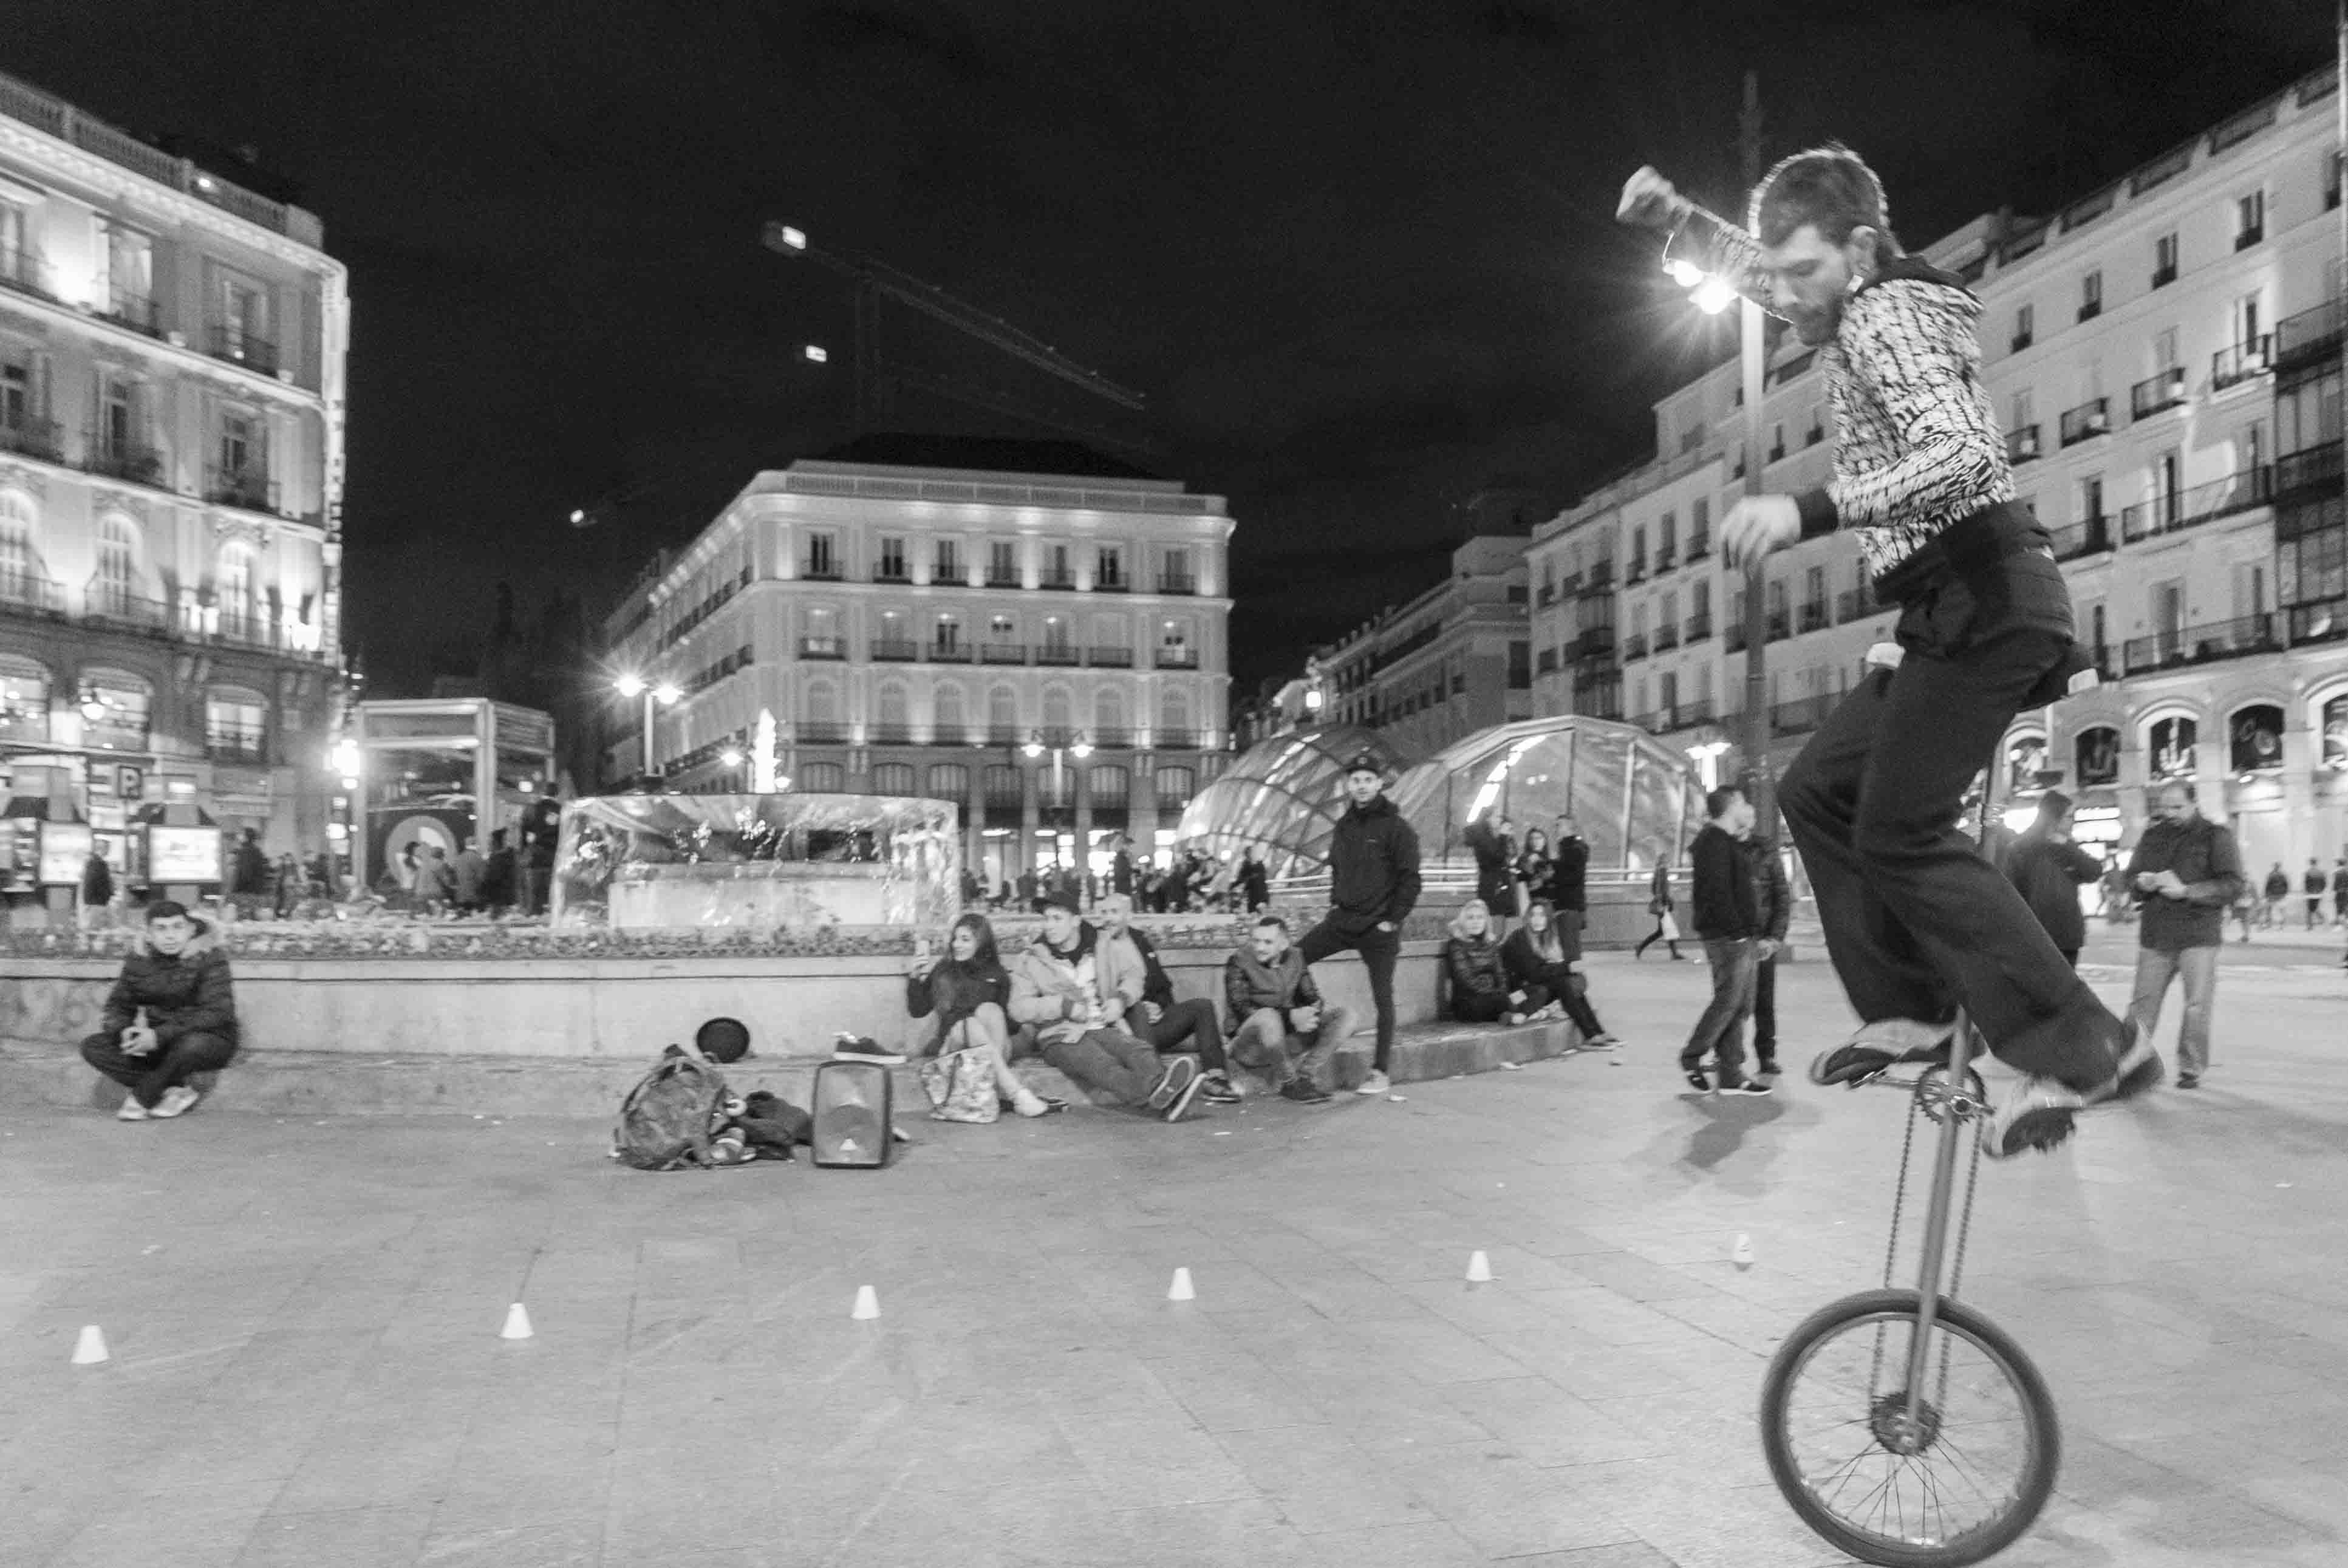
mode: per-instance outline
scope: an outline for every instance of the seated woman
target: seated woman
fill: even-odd
[[[1581,975],[1581,960],[1579,934],[1559,921],[1550,902],[1538,899],[1529,906],[1523,924],[1500,945],[1502,961],[1510,985],[1530,991],[1536,987],[1553,997],[1552,1007],[1562,1011],[1580,1031],[1584,1048],[1616,1049],[1622,1043],[1603,1028],[1589,1002]]]
[[[1501,944],[1492,936],[1490,911],[1480,898],[1471,898],[1463,904],[1450,924],[1451,935],[1445,949],[1451,1016],[1461,1022],[1486,1023],[1497,1021],[1514,1026],[1550,1005],[1550,993],[1540,986],[1518,987],[1511,982],[1501,955]]]
[[[988,920],[974,913],[964,913],[951,928],[948,958],[919,957],[907,975],[907,1006],[911,1017],[938,1016],[940,1023],[939,1052],[971,1051],[992,1074],[999,1097],[1022,1117],[1037,1117],[1067,1109],[1065,1101],[1037,1095],[1026,1088],[1009,1066],[1010,1027],[1006,1012],[1011,985]]]

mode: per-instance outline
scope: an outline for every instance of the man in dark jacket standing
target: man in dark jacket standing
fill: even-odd
[[[1561,923],[1569,923],[1576,933],[1586,927],[1586,880],[1590,851],[1587,842],[1580,834],[1575,818],[1564,814],[1556,820],[1556,841],[1551,848],[1551,872],[1547,894]]]
[[[2327,884],[2327,879],[2316,858],[2312,855],[2302,879],[2302,887],[2305,899],[2305,929],[2313,930],[2321,918],[2322,899]]]
[[[2050,790],[2039,799],[2036,819],[2017,841],[2005,866],[2007,876],[2068,963],[2075,969],[2085,935],[2085,918],[2079,903],[2077,887],[2096,882],[2103,874],[2100,862],[2075,844],[2071,838],[2073,802],[2060,791]]]
[[[1766,1077],[1777,1077],[1775,995],[1777,959],[1786,943],[1793,902],[1790,882],[1784,867],[1779,847],[1775,840],[1749,839],[1746,847],[1752,864],[1756,909],[1756,978],[1753,1019],[1756,1072]]]
[[[174,901],[163,900],[148,905],[145,943],[126,962],[104,1006],[100,1031],[84,1039],[80,1054],[92,1068],[131,1091],[117,1113],[118,1120],[133,1121],[180,1116],[199,1100],[199,1092],[186,1081],[196,1073],[219,1070],[233,1058],[239,1040],[228,959],[214,943],[212,929]]]
[[[1368,976],[1376,1014],[1376,1044],[1373,1068],[1355,1091],[1366,1096],[1386,1093],[1395,1022],[1392,981],[1400,946],[1400,926],[1414,907],[1421,887],[1419,844],[1415,832],[1383,794],[1385,777],[1375,756],[1365,751],[1349,762],[1344,787],[1352,803],[1335,825],[1331,841],[1332,907],[1327,916],[1304,935],[1297,946],[1308,966],[1348,948],[1360,953]]]
[[[2171,979],[2183,976],[2186,1006],[2179,1032],[2178,1088],[2194,1088],[2208,1068],[2209,1029],[2224,914],[2242,890],[2242,874],[2238,845],[2230,830],[2199,814],[2193,785],[2178,780],[2161,786],[2157,798],[2157,820],[2148,827],[2128,864],[2129,882],[2142,905],[2141,944],[2129,1014],[2141,1039],[2150,1041]]]
[[[1709,820],[1691,844],[1692,913],[1695,933],[1704,942],[1713,980],[1713,995],[1680,1057],[1688,1084],[1702,1093],[1714,1087],[1704,1068],[1707,1055],[1716,1063],[1719,1091],[1725,1095],[1766,1095],[1771,1086],[1745,1075],[1743,1030],[1753,1006],[1757,935],[1760,929],[1753,869],[1743,843],[1753,829],[1756,815],[1740,788],[1725,786],[1710,790],[1704,799]]]

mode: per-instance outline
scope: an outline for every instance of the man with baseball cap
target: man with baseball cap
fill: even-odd
[[[1360,954],[1368,976],[1376,1015],[1376,1044],[1373,1070],[1356,1088],[1357,1094],[1375,1095],[1387,1093],[1395,1018],[1392,983],[1400,948],[1400,926],[1414,907],[1421,887],[1419,844],[1415,832],[1384,794],[1385,774],[1377,757],[1365,750],[1349,761],[1344,786],[1351,802],[1335,825],[1330,850],[1332,882],[1330,913],[1303,935],[1297,947],[1308,966],[1348,948]]]

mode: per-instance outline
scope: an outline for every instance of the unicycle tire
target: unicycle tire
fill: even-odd
[[[1921,1297],[1914,1290],[1885,1289],[1857,1294],[1824,1306],[1791,1331],[1774,1357],[1765,1377],[1759,1411],[1763,1445],[1773,1480],[1795,1512],[1826,1542],[1856,1559],[1887,1568],[1964,1568],[2003,1552],[2032,1526],[2051,1494],[2061,1460],[2056,1409],[2041,1376],[2019,1346],[1986,1317],[1962,1303],[1940,1298],[1928,1363],[1946,1368],[1942,1346],[1967,1346],[1985,1368],[1969,1380],[2000,1379],[2016,1405],[2012,1419],[1985,1424],[1982,1431],[2018,1449],[2010,1477],[1999,1469],[1995,1483],[2011,1488],[2007,1496],[1988,1501],[1986,1516],[1958,1530],[1933,1529],[1921,1514],[1910,1530],[1904,1515],[1897,1530],[1872,1528],[1832,1507],[1861,1461],[1873,1459],[1887,1470],[1887,1480],[1869,1491],[1861,1479],[1861,1501],[1889,1489],[1899,1501],[1897,1468],[1914,1474],[1916,1455],[1903,1456],[1881,1439],[1881,1423],[1904,1408],[1904,1391],[1869,1389],[1863,1398],[1851,1390],[1825,1388],[1831,1375],[1820,1367],[1808,1398],[1852,1398],[1857,1418],[1836,1423],[1835,1450],[1860,1442],[1828,1495],[1806,1478],[1793,1422],[1806,1377],[1830,1345],[1877,1327],[1893,1331],[1879,1340],[1875,1358],[1895,1386],[1904,1382],[1909,1336],[1897,1332],[1904,1320],[1911,1334]],[[1959,1454],[1945,1408],[1934,1409],[1924,1452],[1943,1448],[1952,1479],[1984,1480],[1979,1456]],[[1855,1427],[1875,1431],[1862,1441],[1839,1429]],[[1949,1379],[1944,1369],[1940,1381],[1944,1396]]]

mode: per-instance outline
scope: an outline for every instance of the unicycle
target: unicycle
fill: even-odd
[[[1774,1480],[1795,1511],[1826,1541],[1860,1561],[1893,1568],[1955,1568],[1982,1562],[2010,1545],[2032,1525],[2052,1491],[2060,1460],[2057,1412],[2040,1374],[2018,1345],[1983,1315],[1956,1300],[1982,1156],[1974,1123],[1992,1109],[1974,1062],[1979,1053],[1970,1022],[1960,1013],[1946,1059],[1914,1052],[1861,1084],[1906,1089],[1911,1097],[1882,1288],[1849,1295],[1818,1311],[1791,1332],[1770,1363],[1759,1408],[1764,1447]],[[1901,1220],[1920,1122],[1938,1129],[1914,1289],[1894,1287]],[[1956,1192],[1960,1144],[1972,1146],[1960,1207]]]

